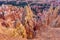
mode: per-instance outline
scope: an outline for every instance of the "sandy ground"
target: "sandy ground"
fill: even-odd
[[[35,38],[33,39],[28,39],[17,37],[11,37],[1,34],[0,35],[0,40],[60,40],[60,28],[44,28],[46,29],[41,28],[40,32],[37,32],[37,34]]]

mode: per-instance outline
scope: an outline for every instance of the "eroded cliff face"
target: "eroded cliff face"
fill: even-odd
[[[60,7],[58,6],[54,8],[53,6],[49,6],[51,7],[47,10],[43,10],[42,12],[38,10],[42,10],[40,9],[36,9],[36,11],[39,11],[35,14],[34,15],[35,11],[33,11],[29,5],[28,5],[23,8],[24,7],[19,7],[11,5],[3,5],[1,6],[0,7],[0,34],[1,38],[0,36],[1,40],[7,39],[5,40],[26,40],[24,39],[29,40],[27,39],[36,40],[56,40],[54,39],[59,40],[60,36],[59,37],[60,30],[59,32],[60,24],[60,15],[59,10],[60,12]]]

